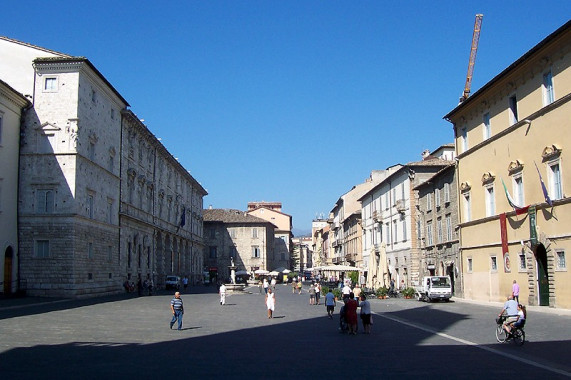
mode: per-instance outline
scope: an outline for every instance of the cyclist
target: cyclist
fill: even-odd
[[[524,305],[518,304],[517,308],[518,310],[517,320],[505,326],[505,328],[508,334],[511,332],[512,327],[520,328],[521,326],[522,328],[525,323],[526,317],[526,309]]]
[[[518,303],[514,300],[512,295],[509,295],[504,305],[502,310],[498,316],[499,318],[503,315],[507,316],[503,324],[503,328],[509,333],[508,325],[518,320]]]

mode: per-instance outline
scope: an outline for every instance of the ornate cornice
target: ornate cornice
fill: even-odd
[[[462,182],[460,185],[460,188],[461,192],[467,192],[471,190],[471,185],[467,180],[466,182]]]
[[[494,182],[495,178],[495,176],[493,173],[489,172],[485,172],[482,176],[482,178],[481,180],[483,185],[486,185]]]
[[[524,164],[519,160],[514,160],[513,162],[512,160],[508,166],[508,171],[510,175],[512,175],[523,170]]]
[[[561,154],[562,150],[561,148],[554,144],[553,145],[547,146],[543,149],[542,154],[541,154],[544,161],[553,159],[557,157]]]

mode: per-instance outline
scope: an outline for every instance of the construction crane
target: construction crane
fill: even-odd
[[[478,45],[481,27],[483,16],[483,14],[477,14],[475,20],[470,56],[467,75],[466,80],[464,91],[462,96],[459,101],[462,102],[467,99],[470,93],[472,79],[474,67]]]

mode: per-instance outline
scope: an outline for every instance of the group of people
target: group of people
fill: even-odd
[[[347,332],[352,335],[356,335],[358,328],[358,320],[357,311],[360,307],[360,311],[359,315],[363,325],[364,333],[369,334],[371,333],[372,321],[371,306],[365,295],[361,294],[361,290],[359,286],[356,286],[354,290],[356,290],[358,294],[357,296],[351,289],[348,293],[343,292],[343,305],[340,311],[340,326],[339,328],[341,332]],[[335,306],[337,301],[331,289],[330,289],[325,298],[325,304],[329,318],[332,319]],[[345,284],[343,290],[349,288],[349,284]]]

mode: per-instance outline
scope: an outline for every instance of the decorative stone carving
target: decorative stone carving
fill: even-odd
[[[482,177],[482,184],[484,185],[488,184],[493,183],[495,179],[495,175],[494,175],[490,172],[485,172]]]
[[[462,192],[466,192],[471,190],[471,185],[470,183],[466,181],[467,182],[462,182],[460,185],[460,189]]]
[[[541,154],[544,161],[552,159],[557,157],[561,154],[562,150],[562,149],[554,144],[553,145],[547,146],[543,149],[542,154]]]
[[[523,163],[519,160],[513,160],[508,166],[508,171],[510,175],[512,175],[523,170]]]

